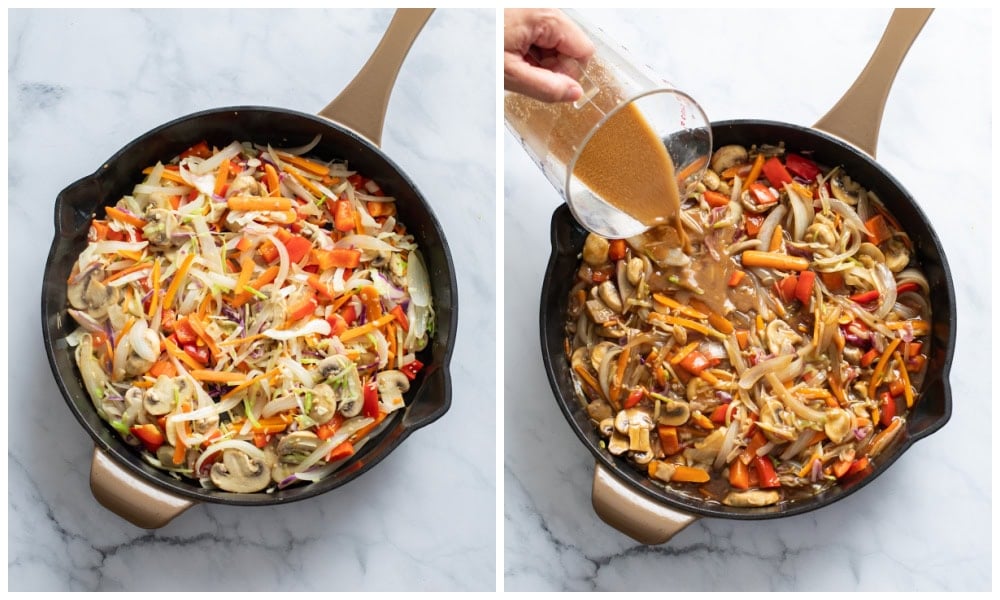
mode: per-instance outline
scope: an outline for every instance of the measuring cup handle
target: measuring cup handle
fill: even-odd
[[[813,127],[835,135],[854,144],[873,158],[876,154],[878,136],[885,103],[895,76],[908,50],[934,9],[895,9],[882,37],[869,62],[850,88],[832,109],[817,122]]]
[[[380,147],[385,114],[390,96],[398,71],[410,48],[434,9],[398,9],[392,19],[380,42],[364,66],[339,95],[317,114],[346,126],[367,138]]]

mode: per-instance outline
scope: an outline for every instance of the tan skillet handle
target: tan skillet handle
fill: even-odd
[[[389,99],[398,71],[410,48],[434,9],[397,9],[385,33],[370,58],[355,77],[336,98],[320,111],[319,115],[350,128],[373,142],[376,146],[380,146],[385,115]]]
[[[593,483],[592,500],[594,510],[605,523],[643,544],[652,545],[665,543],[687,526],[697,520],[697,516],[677,511],[658,504],[632,490],[618,478],[609,472],[599,464],[596,464]]]
[[[192,506],[194,502],[165,492],[141,480],[128,472],[109,456],[95,447],[92,460],[91,475],[91,485],[92,493],[99,503],[112,512],[141,528],[152,529],[163,527],[173,519]]]
[[[813,127],[837,136],[853,144],[874,158],[876,154],[878,135],[886,100],[895,76],[907,52],[934,9],[908,9],[895,9],[880,41],[867,65],[851,87],[832,109],[817,122]]]

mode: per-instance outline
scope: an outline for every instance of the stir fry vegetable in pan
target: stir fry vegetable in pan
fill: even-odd
[[[395,199],[384,194],[378,184],[342,163],[303,158],[319,141],[318,137],[306,147],[282,151],[235,141],[222,149],[200,143],[168,162],[145,168],[143,181],[91,224],[89,242],[75,263],[68,285],[69,314],[81,327],[69,336],[85,386],[99,414],[152,465],[207,488],[244,493],[275,490],[301,481],[318,481],[335,470],[386,424],[388,416],[405,406],[404,394],[423,366],[415,354],[426,347],[434,322],[428,277],[414,239],[397,219]]]
[[[732,506],[766,506],[813,495],[849,477],[863,476],[902,430],[910,408],[917,402],[927,359],[930,312],[927,280],[913,260],[911,240],[879,200],[840,168],[828,168],[780,146],[727,146],[717,150],[703,179],[682,205],[682,221],[691,245],[685,250],[675,229],[661,228],[627,240],[608,240],[592,234],[586,240],[575,284],[570,292],[567,346],[578,394],[610,454],[625,458],[655,481],[681,493]]]

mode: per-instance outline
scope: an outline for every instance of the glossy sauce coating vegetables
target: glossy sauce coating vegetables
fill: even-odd
[[[236,141],[221,149],[199,143],[166,164],[159,163],[143,170],[144,180],[92,223],[88,244],[75,263],[68,285],[69,314],[81,327],[69,336],[85,386],[100,416],[153,465],[204,487],[240,493],[270,491],[300,482],[318,481],[334,471],[387,423],[388,416],[406,405],[403,396],[423,366],[415,355],[427,345],[434,323],[428,277],[414,239],[396,219],[395,199],[384,195],[378,184],[340,162],[323,162],[301,156],[318,143],[319,137],[306,147],[285,152]]]
[[[930,315],[927,280],[912,259],[910,240],[877,198],[838,168],[828,169],[781,146],[741,147],[719,148],[701,185],[684,200],[682,217],[693,251],[685,254],[674,231],[665,227],[623,242],[589,238],[569,301],[567,348],[579,396],[611,455],[621,456],[664,486],[707,501],[746,507],[771,505],[816,494],[846,478],[864,475],[899,434],[918,396],[927,360]]]

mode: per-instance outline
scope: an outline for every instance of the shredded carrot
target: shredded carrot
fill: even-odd
[[[221,399],[225,400],[261,381],[275,377],[280,373],[280,369],[276,368],[268,372],[243,382],[223,395]]]
[[[228,181],[231,167],[231,161],[227,159],[228,160],[223,161],[217,172],[214,187],[214,195],[221,195],[224,188]]]
[[[124,250],[120,249],[115,252],[124,257],[132,260],[137,262],[141,260],[143,254],[142,251],[136,251]]]
[[[688,344],[682,348],[672,357],[669,360],[670,363],[675,365],[680,363],[688,354],[697,348],[699,342],[695,341]]]
[[[277,196],[280,192],[280,178],[275,168],[269,163],[265,163],[265,180],[270,196]]]
[[[688,319],[666,315],[660,313],[652,312],[648,318],[662,321],[668,324],[679,325],[686,328],[704,335],[718,338],[720,337],[726,337],[713,329]]]
[[[262,287],[272,282],[276,277],[279,270],[279,266],[275,265],[270,267],[249,285],[254,289],[258,290]],[[247,302],[252,295],[245,290],[240,292],[232,299],[231,304],[234,308],[238,308]]]
[[[696,319],[706,319],[707,315],[680,303],[667,296],[657,293],[653,293],[654,300],[681,313]]]
[[[683,182],[688,178],[695,174],[699,170],[707,163],[709,157],[707,155],[703,155],[685,167],[678,173],[676,178],[678,182]]]
[[[682,482],[703,483],[710,480],[710,476],[708,472],[703,469],[696,467],[692,467],[681,465],[677,465],[671,477],[671,481],[676,482]]]
[[[348,440],[348,441],[353,443],[365,437],[378,426],[379,426],[388,414],[380,410],[378,415],[372,423],[363,427],[353,434]]]
[[[760,175],[766,159],[762,153],[758,153],[755,159],[752,167],[746,181],[742,185],[743,189],[748,189],[750,185],[754,183]]]
[[[254,341],[260,339],[268,337],[262,334],[255,334],[246,337],[238,338],[231,339],[220,342],[219,341],[217,345],[221,347],[225,346],[240,345]]]
[[[330,171],[329,167],[320,164],[311,160],[288,154],[281,152],[277,152],[278,157],[283,161],[310,173],[323,177],[328,176]]]
[[[294,169],[288,169],[287,172],[295,179],[315,196],[321,199],[328,196],[320,190],[313,182]]]
[[[574,372],[597,394],[603,397],[603,392],[598,381],[581,365],[578,364],[573,367]],[[614,406],[615,410],[619,410],[620,407]]]
[[[201,369],[203,366],[198,363],[184,351],[179,348],[170,338],[163,338],[163,341],[168,353],[174,358],[185,364],[191,369]]]
[[[718,387],[720,383],[720,380],[706,369],[697,375],[714,387]]]
[[[631,350],[629,346],[625,346],[619,355],[616,367],[616,376],[610,389],[611,395],[617,401],[621,393],[621,385],[624,379],[625,372],[630,356],[630,352]]]
[[[196,255],[192,253],[187,255],[179,268],[175,274],[168,288],[163,301],[163,305],[164,309],[170,308],[183,279],[186,275],[192,264]]]
[[[899,367],[900,372],[903,385],[904,396],[906,400],[907,408],[912,408],[914,402],[914,398],[909,376],[906,368],[906,364],[903,359],[898,350],[894,353],[894,357]]]
[[[744,267],[758,267],[773,268],[781,270],[788,270],[801,271],[806,270],[809,266],[809,262],[806,258],[792,256],[775,252],[767,252],[751,250],[745,250],[741,256],[741,260]]]
[[[244,256],[240,262],[240,271],[234,291],[234,297],[244,290],[244,287],[249,284],[255,263],[250,256]]]
[[[331,311],[334,312],[338,311],[342,306],[354,296],[353,291],[348,293],[344,294],[338,299],[331,304]]]
[[[181,177],[178,172],[172,170],[167,167],[161,173],[161,178],[185,186],[191,185]],[[142,173],[148,175],[152,173],[154,167],[148,167],[142,170]]]
[[[363,325],[344,331],[339,337],[342,342],[346,342],[365,335],[387,324],[395,319],[395,315],[389,313],[374,321],[370,321]]]
[[[210,382],[232,384],[241,384],[247,381],[245,374],[202,369],[191,369],[190,374],[197,380]]]
[[[249,211],[287,211],[291,209],[293,204],[291,198],[279,197],[242,196],[238,195],[227,199],[228,208],[232,210]]]
[[[160,262],[158,258],[154,263],[151,275],[152,283],[152,294],[148,315],[151,319],[157,311],[159,303],[160,289]]]
[[[768,251],[775,252],[780,249],[783,235],[783,229],[779,223],[775,228],[770,241]]]
[[[114,219],[131,225],[140,229],[146,225],[146,221],[136,216],[132,215],[112,206],[108,206],[106,209],[106,214],[109,219]]]
[[[136,264],[119,271],[105,279],[101,282],[105,285],[130,274],[143,270],[153,268],[153,264],[148,262]]]
[[[881,381],[886,367],[890,357],[902,341],[900,338],[894,338],[884,351],[876,367],[873,372],[871,380],[869,384],[868,394],[870,398],[874,398],[876,389]]]
[[[734,270],[731,275],[728,281],[728,287],[737,287],[744,277],[745,276],[745,272],[741,270]]]

